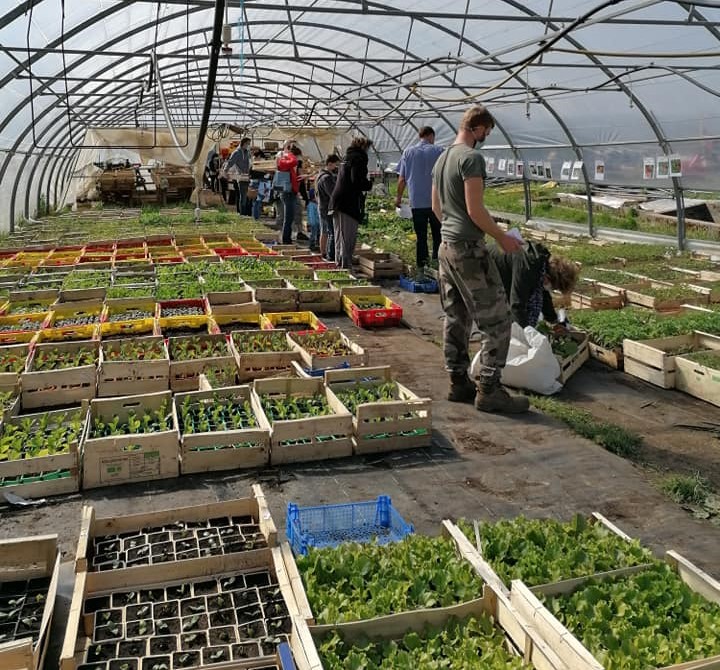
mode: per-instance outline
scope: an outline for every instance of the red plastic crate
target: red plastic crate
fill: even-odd
[[[234,257],[245,256],[249,255],[247,251],[239,246],[234,248],[218,248],[212,249],[216,254],[222,258],[230,257]]]
[[[343,306],[346,312],[357,326],[365,328],[386,327],[392,327],[399,326],[402,318],[402,308],[385,296],[381,296],[385,303],[386,307],[382,309],[375,308],[367,309],[363,309],[356,304],[349,296],[343,296]],[[357,299],[359,300],[370,297],[377,298],[377,296],[363,296]]]

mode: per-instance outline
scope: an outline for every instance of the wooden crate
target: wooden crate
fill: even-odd
[[[291,311],[289,312],[266,312],[261,315],[260,324],[262,329],[286,329],[293,332],[300,333],[313,331],[318,332],[328,329],[323,322],[319,320],[313,312],[306,311],[302,312]]]
[[[299,311],[307,311],[317,313],[338,313],[342,311],[341,293],[339,289],[333,287],[329,281],[325,280],[316,280],[317,288],[309,289],[297,289],[297,302]]]
[[[604,288],[596,284],[591,284],[590,286],[575,290],[570,296],[570,307],[577,309],[586,309],[600,310],[619,309],[624,306],[624,295],[620,289],[616,289]]]
[[[99,359],[99,342],[90,340],[36,344],[27,360],[26,370],[21,376],[22,398],[23,408],[28,409],[76,404],[97,397],[97,363]],[[82,350],[93,351],[95,361],[90,365],[46,371],[33,371],[35,358],[42,352],[54,350],[73,353]]]
[[[666,300],[642,293],[642,287],[638,290],[625,290],[626,303],[639,305],[657,311],[670,311],[678,309],[684,304],[691,304],[706,305],[709,301],[708,295],[697,291],[688,285],[687,288],[687,294],[680,298]],[[651,281],[650,288],[666,288],[671,285],[665,282]]]
[[[243,429],[194,433],[183,433],[179,419],[181,408],[186,399],[192,402],[212,402],[216,398],[236,398],[242,401],[251,402],[251,390],[249,386],[237,386],[221,389],[177,394],[174,398],[173,409],[175,421],[180,433],[181,474],[250,468],[266,466],[269,462],[270,450],[270,433],[268,429],[259,427]],[[248,443],[249,446],[234,446]]]
[[[16,582],[41,578],[49,578],[50,582],[45,597],[45,601],[39,633],[36,638],[28,637],[10,642],[0,643],[0,666],[5,670],[41,670],[44,664],[49,638],[59,577],[60,563],[60,554],[57,547],[57,534],[0,540],[0,582]]]
[[[68,443],[64,453],[0,462],[0,478],[3,482],[0,491],[14,493],[26,498],[36,498],[76,492],[80,490],[80,467],[79,446],[80,438]],[[43,421],[52,422],[56,419],[61,419],[69,413],[79,411],[84,418],[87,408],[60,410],[12,417],[6,423],[20,425],[24,422],[31,421],[33,426]],[[53,476],[57,471],[68,471],[69,475]],[[43,479],[40,475],[52,475]],[[17,483],[8,483],[15,479]]]
[[[717,406],[720,406],[720,369],[713,369],[681,355],[675,357],[676,372],[675,377],[675,388],[688,394]]]
[[[363,251],[358,254],[360,273],[372,278],[391,277],[398,277],[402,273],[403,265],[402,261],[396,254],[385,252],[367,252]]]
[[[131,411],[140,414],[146,410],[153,411],[159,409],[163,403],[171,413],[172,397],[170,391],[108,399],[92,400],[83,445],[83,489],[127,483],[177,477],[179,473],[179,446],[176,426],[166,431],[92,438],[92,427],[95,417],[108,421],[117,416],[124,422]]]
[[[170,337],[167,342],[170,359],[169,369],[170,379],[170,388],[174,393],[181,392],[194,391],[198,389],[198,375],[208,368],[229,367],[235,364],[233,353],[224,334],[206,334],[192,337],[213,343],[222,343],[226,351],[225,355],[189,360],[173,360],[173,347],[176,343],[189,338],[177,337]]]
[[[271,438],[271,464],[276,465],[286,463],[321,460],[344,457],[352,455],[352,416],[337,399],[333,394],[329,393],[321,379],[286,378],[256,380],[253,385],[252,404],[261,426],[270,430]],[[264,394],[282,397],[295,395],[308,396],[316,394],[324,395],[333,411],[330,415],[293,420],[269,421],[262,407],[261,398]],[[292,445],[287,443],[298,440],[304,440],[303,444]]]
[[[368,362],[368,353],[361,347],[350,339],[338,329],[332,329],[319,333],[308,333],[302,334],[288,333],[289,342],[293,348],[299,352],[301,361],[310,371],[334,368],[339,366],[354,367],[366,366]],[[316,336],[332,340],[342,344],[347,349],[347,353],[335,356],[325,356],[314,353],[306,348],[308,339]]]
[[[292,362],[300,360],[300,353],[288,342],[288,350],[281,352],[270,351],[266,352],[241,352],[236,345],[233,332],[230,343],[238,370],[238,378],[240,382],[252,381],[258,379],[270,377],[285,376],[292,373]],[[240,335],[252,334],[252,330],[241,330],[236,332]],[[262,329],[257,332],[262,333]],[[277,331],[285,333],[285,331]]]
[[[220,305],[241,305],[254,302],[253,290],[238,280],[238,290],[232,291],[212,291],[206,292],[206,297],[213,311]]]
[[[625,339],[623,345],[625,372],[662,388],[669,389],[675,387],[676,367],[675,359],[679,354],[671,352],[692,347],[695,351],[720,349],[720,337],[696,331],[690,334],[671,337],[637,341]]]
[[[82,571],[76,573],[67,626],[60,656],[60,670],[78,670],[82,664],[86,652],[92,644],[91,638],[94,614],[86,612],[85,604],[90,598],[148,589],[163,589],[192,583],[225,578],[240,574],[256,573],[260,570],[268,571],[278,585],[291,620],[297,619],[298,615],[279,547],[274,547],[261,553],[247,552],[208,557],[198,561],[181,561],[144,566],[142,570],[132,574],[120,570],[103,573],[89,573]],[[275,657],[266,656],[248,661],[235,661],[195,667],[211,667],[218,670],[243,670],[247,668],[268,668]],[[105,576],[101,587],[96,590],[97,583],[92,580],[99,575]],[[302,652],[302,643],[291,643],[294,652]],[[298,670],[304,670],[308,665],[300,665]],[[144,655],[136,658],[148,658]],[[146,664],[140,668],[150,667]]]
[[[19,360],[27,360],[30,349],[29,344],[19,344],[0,347],[0,359],[7,362],[10,358]],[[15,387],[20,381],[21,372],[0,372],[0,387]]]
[[[510,602],[537,632],[542,639],[552,648],[568,668],[580,670],[603,670],[603,666],[584,646],[538,599],[537,594],[548,596],[572,593],[592,579],[601,581],[645,570],[648,566],[638,566],[624,571],[617,570],[610,573],[540,586],[530,589],[518,580],[513,580],[510,595]],[[666,559],[689,588],[711,601],[720,604],[720,583],[715,580],[678,554],[672,551],[666,553]],[[708,670],[720,668],[720,654],[709,658],[671,665],[658,670],[681,670],[704,669]]]
[[[177,521],[189,522],[204,521],[225,516],[251,516],[259,526],[269,549],[277,545],[277,530],[268,507],[262,488],[258,485],[252,485],[252,497],[242,498],[227,501],[112,517],[97,517],[94,507],[87,505],[83,507],[80,533],[75,558],[75,572],[89,572],[89,587],[94,591],[112,587],[108,580],[114,581],[118,574],[133,575],[141,575],[147,566],[136,566],[108,571],[92,569],[92,543],[97,538],[139,531],[145,528],[154,528],[172,524]],[[242,553],[263,555],[267,558],[268,549],[253,549]],[[199,562],[206,561],[207,557],[193,559],[186,559],[182,562]],[[105,575],[111,572],[111,578]]]
[[[430,398],[421,398],[401,384],[393,379],[390,366],[370,368],[357,368],[330,370],[325,371],[325,379],[328,391],[340,405],[344,407],[341,401],[335,396],[335,392],[359,386],[364,388],[389,383],[394,384],[396,396],[395,401],[381,401],[361,404],[357,407],[353,416],[354,452],[359,455],[419,447],[429,446],[432,439],[432,402]]]
[[[297,291],[286,279],[280,279],[278,287],[262,286],[258,285],[262,282],[257,282],[258,286],[253,286],[254,301],[260,303],[262,312],[292,312],[297,310]]]
[[[169,359],[165,342],[161,336],[141,336],[143,337],[123,338],[122,343],[156,343],[164,350],[164,357],[160,359],[155,359],[131,361],[114,361],[106,359],[105,348],[118,343],[114,341],[104,341],[101,346],[98,373],[98,397],[122,396],[165,391],[169,389]]]
[[[567,334],[574,339],[578,345],[578,349],[575,354],[564,358],[558,357],[561,372],[558,380],[564,385],[572,376],[590,357],[588,337],[586,333],[577,331],[571,331]]]
[[[621,345],[610,349],[591,341],[588,342],[588,348],[590,357],[616,370],[623,370],[623,351]]]

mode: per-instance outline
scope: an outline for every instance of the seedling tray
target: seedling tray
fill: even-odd
[[[306,311],[304,312],[275,312],[263,313],[261,316],[261,328],[268,329],[278,328],[299,334],[310,332],[321,332],[327,330],[327,326],[319,320],[313,312]]]
[[[519,580],[513,580],[510,595],[510,603],[533,627],[546,644],[552,647],[567,667],[580,670],[602,670],[604,666],[590,652],[540,601],[537,596],[567,596],[584,587],[591,581],[603,583],[608,580],[624,580],[636,573],[648,572],[648,566],[640,566],[636,568],[629,568],[623,573],[619,571],[602,575],[535,587],[530,589]],[[676,574],[688,587],[709,601],[720,604],[720,583],[699,569],[678,553],[671,551],[666,553],[666,560]],[[664,667],[660,670],[690,670],[694,668],[713,668],[720,664],[720,654],[706,659],[698,658]]]
[[[385,252],[369,252],[363,251],[358,254],[360,272],[365,275],[372,278],[389,277],[399,277],[403,268],[402,260],[396,254]]]
[[[6,639],[0,645],[0,667],[9,669],[40,670],[44,664],[58,583],[60,563],[56,534],[12,539],[0,540],[0,594],[0,601],[5,605],[7,601],[23,599],[23,604],[17,607],[17,616],[3,618],[3,628]],[[14,625],[14,632],[9,632]]]
[[[208,322],[207,317],[208,312],[207,303],[203,300],[188,299],[190,300],[184,300],[162,301],[157,303],[157,316],[160,328],[163,329],[167,327],[196,329],[207,325]],[[173,310],[184,308],[194,308],[201,313],[195,314],[177,314],[170,316],[166,315]]]
[[[415,531],[412,524],[408,524],[394,507],[389,496],[383,495],[373,501],[305,507],[300,507],[294,503],[288,503],[286,519],[286,536],[295,555],[307,555],[312,548],[335,547],[345,542],[370,543],[374,542],[381,544],[398,541]]]
[[[79,341],[36,344],[27,360],[26,371],[21,375],[22,397],[23,408],[30,409],[77,404],[97,396],[97,366],[99,358],[99,342],[90,340]],[[35,371],[38,357],[45,353],[55,352],[72,355],[81,351],[91,351],[94,359],[92,364],[49,370]]]
[[[292,375],[292,362],[301,360],[299,350],[293,348],[287,337],[286,331],[273,329],[270,335],[270,331],[256,330],[246,330],[234,331],[231,335],[231,348],[235,357],[240,382],[250,381],[263,378]],[[276,338],[280,342],[284,341],[287,345],[283,351],[270,350],[264,351],[258,351],[255,347],[247,344],[254,341],[259,342],[268,337]]]
[[[101,345],[100,362],[98,372],[98,397],[121,396],[143,393],[152,393],[169,390],[169,359],[164,339],[159,336],[147,336],[145,337],[124,338],[120,340],[104,340]],[[137,347],[153,347],[161,353],[161,358],[154,358],[130,360],[115,360],[110,353],[119,348],[130,348]]]
[[[97,333],[103,306],[102,302],[88,301],[86,302],[56,304],[50,314],[42,329],[42,341],[56,341],[86,339],[93,339]],[[83,324],[67,323],[73,319],[83,319],[89,322]]]
[[[211,332],[217,333],[222,332],[228,334],[235,330],[248,329],[256,329],[260,328],[260,319],[259,304],[253,302],[237,305],[224,305],[216,307],[212,314],[210,328]]]
[[[603,287],[593,282],[571,293],[569,306],[575,309],[591,309],[596,310],[621,309],[624,305],[625,300],[623,291],[618,288]]]
[[[24,370],[30,348],[29,344],[20,344],[0,347],[0,378],[0,388],[14,387],[19,384],[20,376]]]
[[[257,425],[257,419],[250,405],[251,399],[251,390],[248,385],[221,389],[177,394],[174,399],[173,409],[176,423],[180,432],[181,450],[181,474],[259,467],[265,466],[269,463],[270,449],[270,431]],[[190,427],[182,420],[184,403],[206,407],[206,414],[211,414],[213,403],[217,403],[219,399],[230,399],[241,405],[247,403],[248,409],[256,423],[253,427],[235,429],[231,428],[222,429],[214,419],[206,428],[199,426]],[[216,410],[215,413],[221,417],[218,421],[224,421],[224,413]]]
[[[392,327],[399,326],[402,318],[402,308],[394,303],[388,298],[382,294],[376,295],[347,295],[343,295],[343,309],[356,325],[360,327]],[[383,305],[381,307],[373,305]]]
[[[134,482],[177,477],[179,472],[178,460],[179,450],[177,429],[172,418],[172,399],[170,391],[108,399],[91,400],[90,411],[83,443],[83,488],[89,488]],[[170,416],[171,429],[156,432],[112,435],[103,437],[92,438],[94,420],[98,418],[105,422],[110,422],[117,416],[121,422],[127,422],[130,415],[142,416],[146,412],[158,411],[162,406]]]
[[[570,331],[567,336],[576,341],[578,348],[574,354],[566,357],[557,356],[560,366],[560,374],[559,379],[560,383],[565,384],[590,357],[588,341],[588,337],[586,333],[577,331]]]
[[[234,365],[234,357],[224,334],[206,334],[189,337],[172,337],[168,339],[167,344],[170,357],[170,387],[173,392],[183,392],[198,390],[198,376],[207,368],[228,367]],[[195,343],[222,348],[223,353],[188,360],[184,359],[180,360],[176,359],[183,345]]]
[[[325,280],[312,280],[313,287],[309,288],[304,283],[294,287],[298,290],[298,309],[301,311],[307,311],[315,313],[336,313],[341,312],[341,295],[339,289],[333,287],[329,281]]]
[[[138,661],[140,668],[146,669],[161,661],[171,670],[202,666],[221,669],[266,668],[277,662],[279,643],[288,642],[299,661],[305,657],[293,623],[298,614],[279,547],[254,556],[239,553],[212,557],[200,562],[187,561],[146,566],[138,574],[126,575],[125,571],[107,572],[107,588],[100,591],[91,590],[93,573],[77,572],[68,623],[60,660],[60,670],[77,670],[97,662],[106,668],[111,660],[123,657]],[[106,614],[118,621],[115,627],[120,637],[97,643],[93,639]]]
[[[13,316],[0,316],[0,345],[12,345],[25,343],[29,343],[34,340],[38,331],[39,331],[48,315],[37,315],[31,318],[26,315],[15,315]]]
[[[675,388],[688,394],[717,406],[720,406],[720,361],[715,365],[696,361],[686,355],[680,355],[675,358],[676,371],[675,382]],[[712,345],[706,353],[713,353],[717,350]]]
[[[53,441],[53,446],[57,451],[53,455],[33,456],[0,461],[0,492],[11,492],[26,498],[36,498],[74,492],[80,489],[79,462],[79,445],[83,432],[86,409],[69,409],[23,415],[11,418],[3,424],[3,435],[8,434],[9,426],[29,426],[27,441],[30,444],[42,434],[46,435],[45,444],[53,426],[67,423],[67,418],[77,414],[83,424],[77,436],[69,442],[59,443]]]
[[[342,370],[329,370],[324,374],[328,390],[353,416],[354,450],[355,454],[369,454],[395,450],[430,446],[432,435],[432,402],[430,398],[421,398],[393,379],[390,366],[371,368],[354,368]],[[361,402],[352,410],[345,403],[345,394],[353,395],[364,391],[371,395],[383,395],[383,389],[393,400]]]
[[[298,350],[302,363],[307,369],[310,374],[327,369],[341,367],[360,367],[368,364],[368,355],[365,350],[346,336],[338,329],[332,329],[318,332],[290,333],[289,336],[292,346]],[[327,346],[331,352],[334,347],[338,353],[323,354],[318,352]]]
[[[101,318],[100,331],[101,337],[146,334],[154,334],[156,327],[155,315],[156,311],[156,305],[154,300],[130,299],[113,299],[106,302]],[[139,310],[149,315],[144,317],[135,319],[129,318],[119,320],[117,315],[129,313],[133,310]]]
[[[293,462],[321,460],[350,456],[352,452],[352,416],[333,395],[329,393],[320,379],[286,378],[256,380],[253,385],[252,403],[261,426],[271,431],[271,463],[275,465]],[[303,399],[317,395],[321,396],[329,407],[331,413],[323,416],[312,416],[305,418],[281,420],[271,419],[263,408],[263,399],[266,395],[276,402],[283,403],[291,398]]]
[[[151,549],[145,559],[127,553],[144,546],[151,547],[165,541],[173,542],[174,561],[201,563],[220,555],[241,552],[249,562],[254,555],[258,565],[267,560],[268,548],[277,545],[277,532],[260,485],[252,485],[252,497],[219,502],[116,517],[97,517],[93,506],[83,507],[81,530],[76,555],[75,572],[88,572],[92,590],[99,590],[110,586],[120,574],[126,574],[128,584],[133,575],[143,575],[146,565],[156,564]],[[220,551],[200,553],[199,541],[205,536],[215,538]]]

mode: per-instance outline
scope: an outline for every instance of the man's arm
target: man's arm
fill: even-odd
[[[434,183],[432,185],[432,210],[436,217],[438,221],[442,221],[442,209],[439,194],[436,187]]]
[[[522,248],[522,243],[514,237],[507,235],[496,223],[484,205],[484,179],[478,176],[465,179],[464,184],[466,206],[468,214],[475,225],[481,230],[495,239],[501,248],[507,253],[512,253],[518,251]]]
[[[395,201],[396,207],[399,207],[401,205],[402,197],[405,189],[406,183],[404,176],[400,175],[398,178],[396,198]]]

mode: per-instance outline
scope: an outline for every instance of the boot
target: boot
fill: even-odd
[[[485,382],[478,386],[477,392],[474,403],[476,408],[481,411],[488,412],[495,412],[509,414],[517,414],[529,411],[529,399],[523,396],[512,396],[500,385],[499,381],[495,380],[491,382]]]
[[[449,392],[447,397],[449,401],[453,402],[468,403],[473,403],[478,389],[475,383],[464,373],[460,375],[451,375],[451,383]]]

